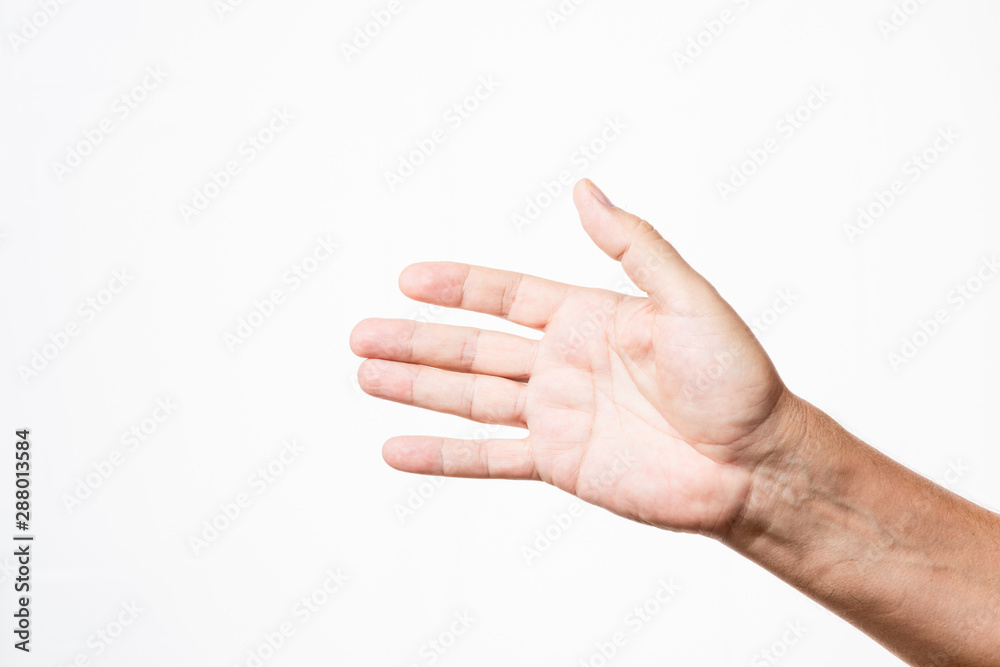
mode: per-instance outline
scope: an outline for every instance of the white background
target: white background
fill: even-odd
[[[1000,248],[997,197],[1000,101],[1000,5],[986,0],[926,2],[886,35],[892,1],[585,2],[553,25],[551,2],[408,1],[358,54],[343,51],[386,2],[245,2],[224,12],[212,0],[51,2],[47,18],[39,0],[5,0],[0,8],[0,306],[0,443],[0,543],[13,545],[13,430],[30,427],[33,446],[33,650],[29,657],[12,649],[12,546],[0,549],[0,663],[14,665],[243,665],[286,620],[295,630],[265,665],[467,665],[602,665],[597,646],[622,629],[628,638],[607,665],[899,665],[871,640],[770,575],[708,539],[658,532],[588,506],[565,530],[551,527],[573,499],[542,484],[448,480],[438,487],[388,468],[379,457],[383,440],[404,433],[472,437],[478,425],[369,398],[358,391],[347,335],[366,316],[405,317],[515,329],[482,316],[422,309],[397,293],[396,276],[411,261],[448,259],[514,269],[590,286],[621,288],[624,274],[583,234],[567,190],[550,201],[539,193],[562,171],[597,181],[614,202],[651,220],[746,318],[766,318],[760,336],[789,386],[887,454],[979,503],[1000,506],[996,422],[1000,286],[989,282],[960,308],[953,294]],[[231,350],[225,338],[275,288],[286,298],[249,338]],[[725,201],[717,186],[771,136],[779,148]],[[401,186],[390,188],[385,179],[438,126],[447,137]],[[896,178],[906,189],[853,243],[845,229]],[[242,492],[253,502],[198,553],[190,541]],[[681,588],[637,633],[625,616],[657,592],[660,578]],[[293,607],[338,570],[350,579],[303,623]],[[340,245],[297,289],[284,276],[308,257],[321,236]],[[231,159],[241,170],[196,216],[181,212]],[[944,127],[959,137],[916,181],[906,171]],[[250,478],[292,439],[303,449],[263,490]],[[457,127],[445,120],[451,106],[475,93],[481,76],[500,83]],[[252,160],[243,142],[269,124],[276,108],[295,116]],[[426,649],[464,611],[476,620],[442,655]],[[579,152],[611,118],[628,127],[582,162]],[[109,646],[99,639],[129,602],[143,611]],[[530,564],[524,553],[546,529],[558,537]],[[915,333],[920,351],[900,367],[889,360]],[[948,319],[931,337],[919,336],[921,323],[943,308]],[[808,118],[790,138],[777,125],[796,110]],[[816,85],[833,95],[819,109],[801,110]],[[514,225],[530,199],[545,205],[529,225]],[[683,67],[676,59],[700,33],[704,49]],[[768,310],[784,289],[795,303],[776,319]],[[121,439],[133,427],[150,433],[133,451]],[[733,20],[716,37],[706,31],[725,9]],[[792,646],[783,644],[789,622],[807,628]],[[104,291],[122,269],[132,278],[118,293]],[[158,399],[178,407],[156,424]],[[53,347],[71,323],[78,334]],[[92,317],[87,298],[106,302]],[[112,130],[92,141],[104,118]]]

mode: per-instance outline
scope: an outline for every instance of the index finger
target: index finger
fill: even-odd
[[[524,274],[452,262],[427,262],[409,266],[400,275],[399,284],[401,291],[410,298],[427,303],[493,315],[521,325],[543,331],[573,286]]]

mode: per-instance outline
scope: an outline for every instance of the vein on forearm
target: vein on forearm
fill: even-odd
[[[917,664],[990,664],[963,661],[963,656],[989,655],[989,650],[1000,651],[1000,639],[989,636],[1000,628],[1000,518],[919,476],[856,438],[815,408],[807,420],[758,467],[746,509],[723,541],[855,624],[902,656],[912,658],[940,649],[951,658]],[[955,648],[957,636],[967,641],[962,651]],[[973,638],[982,634],[978,648]]]

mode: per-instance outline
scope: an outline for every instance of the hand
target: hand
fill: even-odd
[[[585,231],[602,250],[618,262],[646,297],[638,298],[599,289],[575,287],[530,276],[456,263],[424,263],[406,267],[399,279],[400,290],[410,298],[433,304],[491,314],[544,333],[539,340],[490,331],[400,320],[364,320],[351,332],[351,350],[367,359],[359,369],[359,385],[370,395],[484,422],[527,428],[525,439],[472,441],[416,436],[394,437],[384,444],[383,457],[401,471],[444,476],[542,480],[625,517],[664,528],[723,537],[745,507],[757,464],[768,454],[796,404],[753,334],[727,303],[647,222],[614,206],[590,181],[582,180],[573,192]]]

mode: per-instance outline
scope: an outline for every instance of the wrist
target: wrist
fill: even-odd
[[[822,412],[786,389],[777,404],[769,424],[748,454],[749,488],[740,511],[729,524],[727,532],[719,540],[757,561],[756,551],[787,543],[792,536],[813,541],[821,536],[809,534],[837,521],[826,514],[839,510],[836,499],[848,497],[859,472],[855,455],[863,445]]]
[[[841,616],[913,664],[994,664],[1000,618],[996,612],[1000,579],[995,563],[1000,562],[1000,518],[936,485],[862,442],[817,408],[793,396],[753,470],[749,492],[741,512],[719,540]],[[936,658],[927,660],[932,649]]]
[[[860,604],[870,613],[891,613],[897,602],[893,578],[905,562],[905,569],[947,560],[921,537],[929,525],[937,525],[950,503],[949,494],[868,446],[816,407],[790,393],[785,412],[752,472],[750,487],[744,506],[720,541],[841,614]],[[867,582],[863,590],[850,590],[861,581]],[[957,535],[948,535],[943,544],[956,541]],[[954,527],[954,521],[948,520],[946,531]]]

